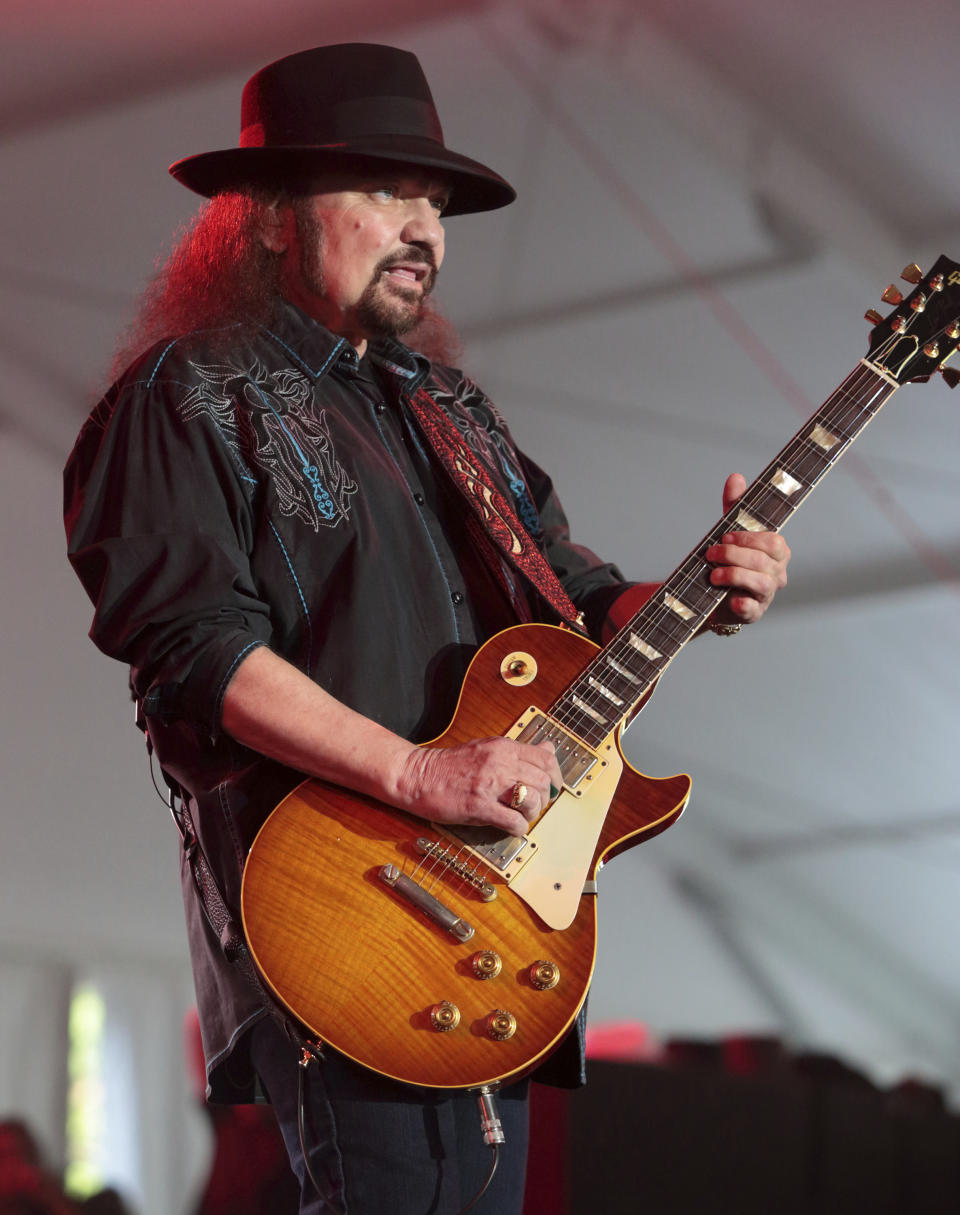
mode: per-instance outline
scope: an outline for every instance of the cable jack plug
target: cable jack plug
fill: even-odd
[[[494,1089],[490,1086],[484,1086],[479,1092],[477,1100],[480,1112],[481,1126],[484,1142],[489,1146],[504,1144],[505,1139],[494,1096]]]

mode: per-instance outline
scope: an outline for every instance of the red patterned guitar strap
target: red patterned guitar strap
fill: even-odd
[[[581,632],[585,631],[580,614],[557,576],[480,460],[468,449],[455,425],[427,392],[422,388],[407,398],[422,432],[437,458],[469,505],[484,534],[515,569],[520,572],[563,621]]]

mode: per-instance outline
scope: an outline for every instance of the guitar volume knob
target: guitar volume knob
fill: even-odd
[[[482,979],[488,979],[496,977],[502,969],[502,960],[496,952],[491,950],[482,950],[475,953],[470,960],[475,977]]]
[[[538,960],[529,967],[528,973],[532,986],[538,990],[549,990],[557,986],[560,978],[560,969],[555,963],[544,960]]]
[[[484,1023],[488,1036],[495,1041],[502,1041],[511,1038],[516,1031],[517,1025],[516,1018],[506,1010],[500,1009],[494,1009],[486,1018]]]
[[[457,1027],[461,1018],[460,1009],[450,1001],[441,1001],[430,1009],[430,1018],[433,1028],[438,1032],[449,1032]]]

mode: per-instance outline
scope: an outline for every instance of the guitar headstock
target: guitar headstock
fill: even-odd
[[[960,381],[960,371],[944,366],[957,350],[960,339],[960,265],[942,255],[925,275],[916,265],[907,267],[901,276],[915,287],[905,299],[895,287],[888,287],[883,296],[884,301],[898,305],[885,319],[872,310],[866,314],[869,321],[876,322],[871,334],[869,352],[865,360],[880,374],[901,384],[928,380],[938,369],[952,388]]]

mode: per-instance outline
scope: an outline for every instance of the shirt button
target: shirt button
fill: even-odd
[[[454,591],[451,595],[451,599],[454,605],[460,606],[464,601],[464,596],[462,592],[458,591]]]
[[[424,505],[425,501],[424,495],[418,491],[414,495],[414,501],[420,506]]]

